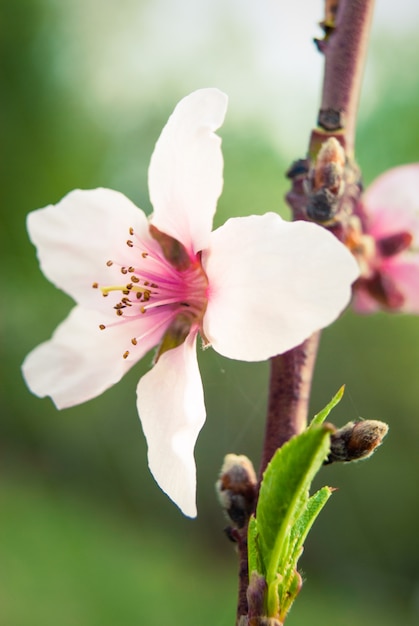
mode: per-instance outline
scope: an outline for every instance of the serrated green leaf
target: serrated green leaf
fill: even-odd
[[[297,595],[289,592],[296,574],[298,560],[302,553],[304,542],[315,520],[331,495],[333,490],[329,487],[325,486],[309,498],[303,511],[294,524],[290,532],[290,544],[289,551],[284,560],[287,564],[281,583],[278,589],[279,599],[279,605],[281,608],[281,616],[285,617]]]
[[[324,426],[309,428],[301,434],[293,438],[278,450],[265,471],[261,487],[256,513],[259,553],[268,585],[268,605],[274,603],[273,590],[273,583],[278,582],[277,573],[282,573],[287,565],[285,558],[289,552],[290,531],[307,504],[309,487],[315,475],[321,466],[329,451],[330,430]],[[271,585],[271,602],[269,598],[269,589]]]
[[[323,423],[333,409],[341,400],[344,394],[345,389],[345,385],[342,385],[341,387],[325,408],[320,411],[319,413],[314,416],[309,426],[309,428],[323,424]]]
[[[292,549],[289,554],[290,558],[294,563],[294,567],[296,567],[299,555],[298,553],[300,550],[315,520],[333,492],[332,488],[325,486],[319,490],[308,499],[306,507],[295,523],[290,532],[291,538]]]

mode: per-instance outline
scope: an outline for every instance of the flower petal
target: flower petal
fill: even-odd
[[[370,295],[365,287],[355,287],[353,294],[353,299],[351,305],[353,309],[356,313],[363,314],[369,314],[377,312],[380,310],[381,306],[378,300]]]
[[[249,361],[263,360],[293,348],[317,330],[333,322],[348,303],[351,295],[351,284],[359,274],[358,266],[350,253],[336,238],[323,228],[308,222],[285,222],[277,214],[269,213],[265,215],[230,219],[223,226],[212,233],[209,250],[203,253],[202,261],[209,280],[209,299],[204,320],[204,333],[215,349],[227,357]]]
[[[383,263],[381,271],[386,278],[394,283],[398,291],[402,294],[404,301],[402,305],[399,309],[399,312],[419,314],[419,254],[405,254],[397,258],[389,259]]]
[[[367,214],[371,219],[369,230],[370,234],[377,238],[404,231],[411,233],[419,243],[419,164],[410,164],[390,169],[375,180],[367,189],[364,196],[364,203]]]
[[[179,240],[191,253],[199,251],[206,247],[218,198],[222,190],[223,181],[222,176],[223,162],[221,150],[221,139],[213,133],[223,122],[227,105],[227,96],[216,88],[197,90],[179,102],[159,138],[151,159],[148,176],[150,196],[154,209],[152,223],[163,232]]]
[[[113,190],[100,188],[92,190],[74,190],[57,203],[32,212],[28,215],[27,226],[31,240],[37,248],[41,268],[47,278],[56,286],[64,291],[86,308],[108,310],[112,308],[113,300],[120,300],[120,294],[110,294],[109,298],[103,299],[99,291],[92,288],[92,284],[96,282],[106,285],[121,283],[121,275],[118,268],[106,266],[107,260],[114,260],[121,264],[133,265],[133,249],[127,246],[126,242],[129,237],[129,228],[133,227],[140,236],[151,240],[148,231],[148,221],[144,213],[122,194]]]
[[[193,451],[198,434],[204,423],[206,417],[202,384],[196,354],[196,336],[190,334],[182,345],[162,354],[153,369],[140,379],[137,389],[137,406],[143,429],[148,445],[148,459],[150,471],[161,488],[177,505],[186,516],[196,517],[195,495],[196,491],[196,471]]]
[[[103,314],[75,306],[65,321],[59,325],[50,340],[41,344],[27,356],[22,366],[23,375],[30,390],[40,397],[50,396],[59,409],[77,405],[99,395],[121,379],[131,366],[155,345],[161,337],[161,332],[151,332],[134,348],[131,343],[132,331],[129,324],[123,324],[100,330],[99,325],[103,320]],[[131,349],[129,358],[124,359],[123,355],[127,348]]]

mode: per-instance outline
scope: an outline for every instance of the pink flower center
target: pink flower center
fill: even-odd
[[[130,251],[127,258],[133,261],[131,265],[119,263],[114,260],[108,260],[106,264],[109,268],[117,266],[123,279],[120,284],[105,286],[94,283],[92,288],[99,288],[105,298],[112,292],[120,292],[121,299],[112,305],[119,320],[112,324],[101,324],[100,329],[128,322],[133,323],[133,329],[137,320],[143,321],[147,318],[146,330],[144,324],[138,325],[141,333],[131,338],[131,342],[134,346],[147,335],[161,330],[160,335],[171,328],[176,328],[176,333],[184,339],[193,327],[200,330],[207,303],[208,279],[202,267],[199,254],[191,257],[180,243],[167,235],[161,234],[165,242],[170,241],[182,255],[182,263],[173,262],[166,257],[171,256],[155,237],[141,238],[135,234],[134,229],[129,228],[130,238],[125,242]],[[126,359],[129,354],[128,350],[123,355]]]

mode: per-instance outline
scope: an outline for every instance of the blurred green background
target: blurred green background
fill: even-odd
[[[226,123],[221,132],[225,159],[225,188],[217,216],[217,226],[230,216],[276,210],[288,214],[282,199],[288,185],[283,174],[291,159],[304,155],[308,131],[315,119],[320,83],[310,89],[311,68],[320,75],[321,59],[311,47],[307,61],[299,29],[293,33],[301,58],[278,37],[269,57],[264,28],[287,28],[290,6],[275,24],[272,2],[258,2],[258,20],[254,20],[252,3],[133,1],[0,0],[1,91],[1,262],[0,579],[0,626],[158,626],[165,624],[232,626],[235,612],[236,564],[234,550],[223,534],[224,520],[216,502],[213,485],[226,452],[247,453],[257,464],[260,455],[267,387],[268,365],[230,362],[210,350],[199,355],[209,416],[196,447],[199,517],[194,522],[183,517],[158,488],[148,473],[144,440],[135,409],[135,384],[148,365],[147,359],[101,397],[82,406],[57,413],[51,402],[32,397],[21,380],[20,365],[26,353],[50,335],[72,305],[42,277],[25,230],[25,216],[30,210],[56,201],[71,189],[107,186],[121,190],[145,210],[150,210],[145,174],[154,143],[177,99],[200,86],[216,85],[233,95]],[[391,434],[373,460],[353,466],[324,468],[318,482],[339,487],[310,536],[301,564],[307,582],[288,620],[289,625],[380,626],[419,624],[418,454],[419,428],[419,320],[415,317],[379,315],[359,318],[349,312],[323,333],[312,399],[312,413],[320,409],[344,382],[347,392],[333,419],[340,424],[360,416],[388,421]],[[366,184],[387,167],[419,159],[419,86],[414,72],[419,58],[416,22],[409,18],[407,0],[398,5],[394,21],[407,27],[391,30],[389,19],[375,25],[356,145]],[[301,24],[314,37],[322,9],[319,1]],[[307,109],[306,118],[287,116],[292,102]],[[280,73],[293,59],[295,81]],[[269,71],[278,71],[273,92]],[[274,57],[279,68],[268,65]],[[289,140],[295,126],[295,143]]]

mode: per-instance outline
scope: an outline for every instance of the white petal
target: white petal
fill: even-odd
[[[371,232],[376,237],[382,237],[404,231],[410,232],[414,236],[417,243],[419,242],[419,164],[415,163],[390,169],[377,178],[367,189],[364,196],[364,201],[367,212],[371,217]]]
[[[111,309],[113,300],[120,299],[120,293],[110,295],[108,299],[103,299],[99,291],[92,288],[92,284],[96,282],[105,285],[122,283],[118,267],[107,267],[106,263],[109,259],[128,265],[135,265],[135,249],[127,247],[126,242],[130,237],[128,228],[133,227],[140,236],[148,238],[148,222],[145,214],[121,193],[109,189],[74,190],[56,204],[34,211],[28,215],[27,226],[31,240],[37,248],[41,269],[49,280],[86,308]]]
[[[223,181],[222,176],[223,162],[221,150],[221,139],[213,133],[223,122],[227,105],[227,96],[218,90],[212,88],[195,91],[179,102],[159,138],[152,156],[149,169],[149,191],[154,210],[152,221],[157,228],[182,242],[189,251],[197,252],[206,247],[218,198],[221,193]]]
[[[308,222],[285,222],[277,214],[269,213],[265,215],[231,219],[211,234],[209,251],[203,254],[203,265],[209,280],[209,299],[204,321],[204,332],[216,351],[228,357],[249,361],[263,360],[293,348],[319,329],[333,322],[349,302],[352,283],[360,273],[355,260],[345,247],[332,235],[323,228]]]
[[[99,395],[122,378],[128,369],[156,344],[156,335],[151,334],[143,340],[134,348],[131,343],[132,329],[130,324],[123,324],[101,331],[98,326],[103,320],[103,314],[78,307],[74,307],[65,321],[60,324],[50,340],[41,344],[27,356],[22,366],[23,375],[30,390],[40,397],[50,396],[59,409],[79,404]],[[124,360],[123,355],[128,348],[131,356]]]
[[[148,445],[148,460],[150,469],[155,479],[163,491],[174,501],[184,514],[190,517],[196,517],[196,470],[193,452],[198,434],[205,421],[205,409],[202,385],[196,354],[196,337],[189,336],[181,346],[164,353],[152,370],[141,379],[137,388],[137,406],[143,429]]]

